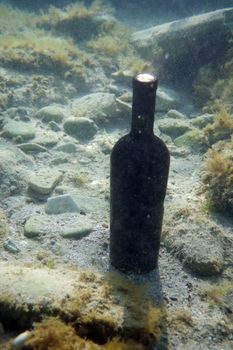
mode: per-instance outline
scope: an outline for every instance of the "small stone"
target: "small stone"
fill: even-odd
[[[78,118],[70,117],[65,121],[64,125],[64,129],[67,134],[72,136],[78,139],[83,141],[92,139],[97,132],[98,129],[94,122],[90,119],[82,117]]]
[[[11,239],[7,239],[4,243],[3,245],[6,251],[7,250],[9,252],[14,254],[19,252],[20,250],[16,245]]]
[[[71,142],[66,142],[68,143],[64,143],[59,145],[54,149],[57,151],[61,151],[69,154],[74,153],[78,152],[77,151],[77,148],[75,144]]]
[[[43,169],[35,175],[32,176],[28,184],[29,189],[39,194],[46,195],[50,194],[56,186],[60,181],[62,177],[62,173],[60,171],[51,169]]]
[[[30,338],[31,334],[29,331],[26,331],[22,333],[17,336],[12,342],[12,350],[19,350],[23,349],[24,346],[26,341]]]
[[[61,107],[56,105],[50,105],[40,109],[36,114],[35,117],[41,120],[46,123],[53,121],[57,123],[60,123],[63,119],[65,116],[65,112],[64,108]]]
[[[172,109],[167,112],[167,116],[170,118],[177,119],[185,119],[185,115],[178,111],[174,109]]]
[[[74,200],[71,195],[67,194],[66,194],[58,196],[49,198],[48,197],[47,204],[45,210],[47,214],[58,214],[70,212],[77,212],[80,210],[79,209],[76,202]]]
[[[46,152],[47,150],[46,148],[36,143],[22,143],[24,144],[20,144],[16,147],[20,148],[23,152],[28,153],[35,153]]]
[[[93,227],[91,223],[85,222],[79,222],[81,223],[77,223],[77,227],[65,228],[64,229],[60,234],[63,238],[68,238],[79,239],[87,235],[93,231]]]

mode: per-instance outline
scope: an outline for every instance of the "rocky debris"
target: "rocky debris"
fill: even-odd
[[[32,139],[35,137],[35,133],[36,133],[34,125],[31,123],[27,123],[19,121],[11,120],[7,120],[4,124],[2,134],[3,136],[8,138],[13,139],[18,142],[21,142]]]
[[[90,119],[85,117],[78,117],[80,118],[74,117],[70,117],[65,121],[64,125],[64,129],[67,134],[72,136],[77,139],[83,141],[89,140],[93,138],[97,132],[98,129],[96,125],[93,120]]]
[[[88,220],[86,219],[82,219],[82,221],[76,223],[75,226],[75,227],[70,226],[64,227],[64,229],[60,231],[60,235],[64,238],[79,239],[87,235],[93,231],[93,227],[92,223]]]
[[[167,249],[178,258],[181,260],[184,265],[194,272],[202,276],[210,276],[220,274],[224,265],[224,250],[222,237],[223,237],[221,229],[204,216],[204,214],[196,213],[191,214],[187,208],[181,208],[174,214],[165,227],[162,239]]]
[[[199,128],[201,129],[208,125],[209,123],[213,123],[214,119],[214,114],[204,114],[199,116],[198,116],[191,121],[194,126]]]
[[[35,115],[35,117],[39,119],[43,122],[48,123],[52,121],[58,123],[62,122],[66,115],[66,110],[65,108],[58,105],[51,105],[44,107],[37,111],[37,112]]]
[[[92,120],[98,125],[103,124],[107,124],[113,120],[116,115],[117,111],[117,107],[116,98],[114,94],[101,92],[93,93],[77,99],[75,99],[72,104],[72,108],[73,114],[77,117],[84,117]]]
[[[69,212],[78,212],[79,210],[79,208],[77,204],[71,195],[67,194],[48,198],[47,203],[45,210],[46,213],[49,214],[59,214]]]
[[[39,171],[35,174],[31,175],[28,185],[29,190],[31,190],[36,194],[45,195],[49,195],[60,181],[62,178],[62,173],[56,169],[52,169],[48,168],[50,169],[43,169]]]
[[[184,120],[169,118],[170,117],[162,119],[158,121],[157,120],[157,124],[161,132],[162,132],[167,135],[168,135],[172,138],[176,138],[182,135],[186,132],[191,130],[191,129],[188,122]]]
[[[132,37],[132,42],[136,48],[145,59],[150,59],[154,57],[155,61],[159,61],[167,77],[171,79],[178,77],[183,80],[195,75],[198,68],[202,65],[212,62],[217,59],[219,61],[220,57],[224,55],[229,45],[229,36],[231,32],[231,27],[233,8],[227,8],[210,12],[163,24],[140,31],[134,33]],[[161,60],[161,50],[163,58]],[[217,38],[215,33],[218,33]],[[156,53],[159,56],[156,58]]]

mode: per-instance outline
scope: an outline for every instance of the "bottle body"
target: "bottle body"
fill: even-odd
[[[169,163],[169,155],[166,147],[159,138],[153,135],[149,136],[140,136],[136,139],[129,134],[119,140],[114,147],[111,155],[110,214],[110,258],[112,265],[124,272],[141,273],[145,273],[152,270],[157,266],[163,215],[164,200],[166,191]]]
[[[164,201],[166,191],[169,167],[169,153],[165,143],[153,134],[153,120],[154,116],[153,109],[146,108],[148,116],[140,109],[140,113],[133,107],[139,105],[142,110],[143,108],[138,100],[133,106],[132,121],[132,128],[130,133],[119,140],[113,148],[111,155],[110,186],[110,260],[112,265],[123,272],[136,274],[149,272],[157,266],[163,215]],[[148,92],[147,90],[142,99],[144,104]],[[140,99],[140,93],[135,95]]]

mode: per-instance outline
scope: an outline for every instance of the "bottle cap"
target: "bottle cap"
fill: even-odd
[[[146,73],[141,73],[137,75],[136,75],[135,79],[141,82],[148,83],[155,82],[156,78],[152,74]]]

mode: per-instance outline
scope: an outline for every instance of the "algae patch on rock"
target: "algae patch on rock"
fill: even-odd
[[[64,348],[64,336],[72,344],[80,343],[91,349],[110,349],[114,348],[125,349],[145,349],[159,342],[163,330],[165,319],[165,310],[163,305],[153,305],[145,285],[138,285],[115,273],[103,275],[90,271],[70,270],[55,270],[40,268],[26,268],[22,266],[10,266],[1,262],[0,268],[1,276],[0,297],[0,320],[3,325],[11,326],[16,323],[21,329],[30,328],[32,323],[48,316],[55,316],[56,318],[44,319],[41,323],[36,324],[27,343],[33,350],[46,349],[56,350]]]

